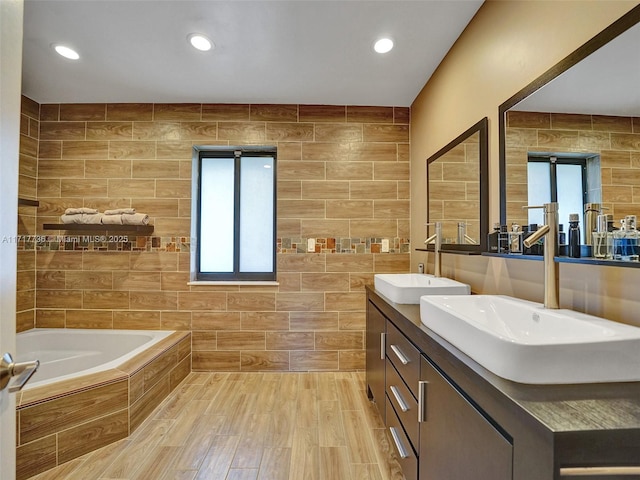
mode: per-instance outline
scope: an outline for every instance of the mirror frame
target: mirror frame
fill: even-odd
[[[489,215],[488,156],[488,118],[484,117],[445,146],[429,157],[426,161],[427,222],[429,222],[429,165],[470,137],[476,133],[479,133],[479,169],[480,173],[479,184],[479,232],[480,236],[478,244],[442,244],[441,251],[445,252],[462,253],[475,253],[479,254],[487,250],[487,237],[489,230]],[[433,246],[427,246],[427,251],[429,248],[433,249]]]
[[[569,69],[615,38],[640,22],[640,4],[632,9],[608,27],[588,41],[500,105],[498,118],[499,126],[499,184],[500,206],[500,224],[505,225],[507,221],[506,200],[506,115],[507,111]]]

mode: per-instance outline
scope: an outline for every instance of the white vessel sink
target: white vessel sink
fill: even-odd
[[[630,326],[569,310],[558,310],[546,309],[541,304],[504,296],[476,295],[472,296],[423,296],[420,300],[420,313],[422,323],[480,364],[497,375],[516,382],[538,384],[599,383],[603,382],[640,381],[640,328]]]
[[[405,274],[378,274],[374,275],[374,286],[377,291],[395,303],[408,304],[419,304],[421,295],[466,295],[470,294],[470,286],[445,277],[434,277],[433,275],[413,273]]]

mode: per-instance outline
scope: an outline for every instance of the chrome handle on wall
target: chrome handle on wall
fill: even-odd
[[[380,343],[381,341],[380,348],[380,359],[383,360],[385,359],[386,343],[386,333],[383,332],[379,335],[381,336]]]
[[[5,353],[0,361],[0,391],[8,385],[11,378],[18,376],[15,382],[9,388],[9,392],[12,393],[21,390],[38,368],[40,364],[38,360],[27,362],[15,363],[12,357],[9,353]]]
[[[409,410],[409,406],[406,403],[404,399],[399,391],[396,386],[392,385],[391,384],[390,389],[394,396],[402,412],[406,412]]]
[[[393,427],[389,427],[393,440],[396,446],[396,448],[401,458],[408,458],[409,456],[395,428]]]
[[[389,346],[401,362],[402,364],[407,365],[409,362],[409,360],[400,349],[400,348],[393,344]]]
[[[427,407],[426,401],[427,389],[428,381],[418,381],[418,422],[422,423],[427,421],[427,412],[426,405]]]

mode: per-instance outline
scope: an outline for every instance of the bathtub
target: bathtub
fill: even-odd
[[[24,480],[126,437],[136,430],[144,421],[191,372],[191,331],[90,330],[72,329],[34,329],[17,334],[17,361],[40,360],[41,366],[22,391],[16,394],[17,423],[16,480]]]
[[[39,360],[41,365],[24,388],[29,389],[77,376],[90,374],[117,367],[170,335],[172,331],[63,329],[34,329],[16,334],[17,362]]]

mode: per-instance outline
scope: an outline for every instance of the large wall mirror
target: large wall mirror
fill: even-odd
[[[428,215],[427,222],[442,222],[442,251],[479,253],[486,249],[488,226],[488,122],[486,117],[427,159],[427,183]],[[427,236],[434,231],[432,225],[427,231]]]
[[[625,215],[640,215],[640,50],[640,5],[624,16],[500,106],[500,220],[502,225],[542,223],[540,211],[522,209],[527,204],[539,204],[545,201],[558,201],[560,222],[567,232],[568,214],[579,213],[583,244],[588,245],[591,238],[584,216],[585,203],[612,215],[616,227]]]

